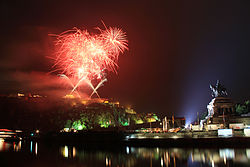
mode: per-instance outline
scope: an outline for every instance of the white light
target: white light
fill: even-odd
[[[130,138],[136,138],[135,135],[131,135]]]
[[[143,136],[138,136],[139,139],[147,138]],[[132,137],[131,136],[131,138],[132,138]]]
[[[233,158],[235,158],[235,154],[234,149],[220,149],[219,152],[221,158],[235,159]]]
[[[129,147],[126,147],[126,153],[129,154]]]
[[[38,145],[36,141],[35,148],[35,153],[37,156]]]
[[[108,157],[106,157],[106,166],[108,166],[109,162],[108,161]]]
[[[177,136],[172,136],[173,140],[174,139],[180,138]]]
[[[64,151],[64,157],[68,158],[68,146],[65,146]]]
[[[232,137],[233,136],[233,132],[232,129],[218,129],[218,136],[221,137]]]
[[[250,159],[250,149],[246,149],[246,154],[248,159]]]
[[[0,151],[4,151],[4,148],[3,150],[4,147],[3,148],[4,145],[4,139],[0,138]]]
[[[226,166],[226,156],[224,156],[224,163]]]
[[[163,167],[163,159],[161,157],[161,167]]]

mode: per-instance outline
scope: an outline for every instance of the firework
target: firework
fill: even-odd
[[[74,28],[71,30],[66,31],[59,35],[56,35],[56,43],[57,48],[54,60],[55,60],[54,67],[53,65],[54,71],[60,72],[60,75],[66,76],[71,79],[72,92],[76,91],[76,90],[81,84],[83,82],[87,83],[92,88],[94,93],[95,93],[99,96],[96,91],[100,87],[105,80],[106,82],[105,73],[107,71],[116,72],[118,59],[119,55],[128,49],[128,43],[125,32],[118,28],[114,28],[108,27],[108,28],[104,25],[106,29],[101,29],[98,27],[97,29],[99,33],[97,34],[91,34],[86,30],[81,30],[77,28]],[[92,84],[91,80],[99,80],[99,83],[95,89]]]

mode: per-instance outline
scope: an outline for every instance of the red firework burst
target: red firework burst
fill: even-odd
[[[109,71],[116,72],[119,54],[123,52],[128,49],[128,43],[125,32],[118,28],[106,27],[105,25],[105,29],[96,28],[99,30],[99,34],[91,34],[86,30],[82,30],[75,28],[71,30],[66,31],[61,34],[56,36],[57,37],[56,44],[57,48],[55,62],[53,68],[61,74],[63,74],[70,78],[74,78],[74,80],[77,80],[73,90],[74,90],[79,86],[80,82],[85,80],[90,81],[94,79],[103,79],[105,69]]]

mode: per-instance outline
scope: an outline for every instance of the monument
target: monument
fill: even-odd
[[[231,98],[228,97],[228,94],[225,87],[221,84],[219,80],[218,79],[216,85],[210,85],[210,89],[212,90],[212,95],[213,99],[211,101],[207,106],[208,115],[204,118],[206,119],[201,120],[200,125],[202,125],[207,122],[208,123],[223,123],[225,124],[227,117],[231,115],[235,115],[235,106]]]

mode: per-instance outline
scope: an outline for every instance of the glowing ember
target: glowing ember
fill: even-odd
[[[56,42],[57,50],[56,54],[55,63],[53,67],[55,70],[60,72],[60,76],[65,78],[70,81],[70,85],[73,87],[72,92],[76,91],[77,88],[84,82],[88,84],[93,90],[92,96],[94,92],[99,96],[96,91],[106,80],[105,75],[105,71],[116,72],[117,67],[118,67],[117,63],[120,52],[121,53],[128,49],[128,46],[125,32],[118,28],[105,27],[104,31],[98,27],[99,34],[91,34],[86,30],[82,30],[75,28],[71,30],[66,31],[61,34],[56,36],[57,38]],[[93,79],[99,82],[95,88],[92,84]]]

